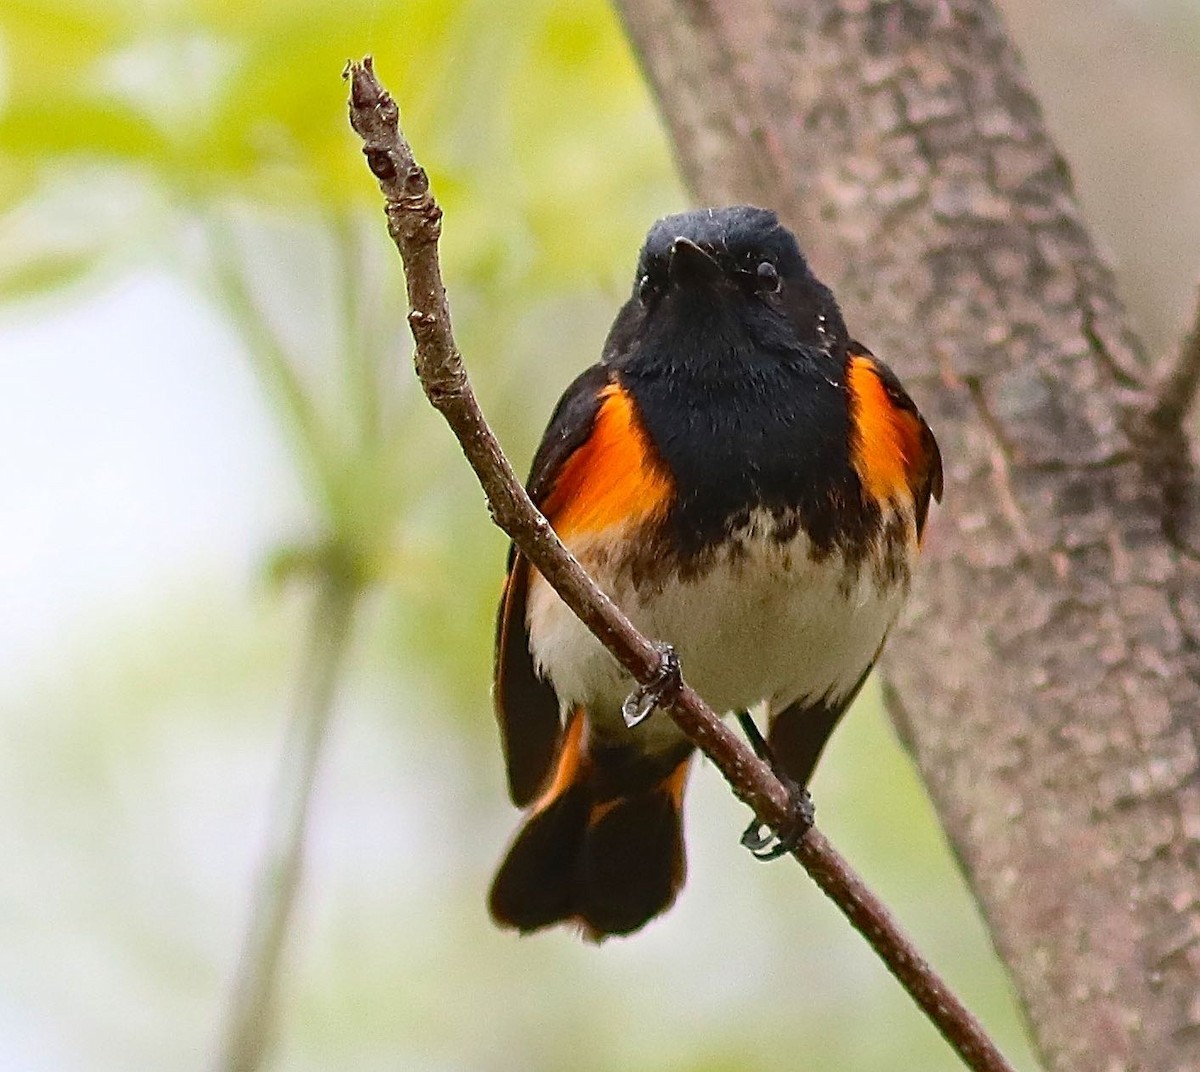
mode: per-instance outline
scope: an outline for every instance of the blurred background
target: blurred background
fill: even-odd
[[[794,865],[759,866],[737,843],[746,815],[709,766],[696,770],[689,802],[690,881],[674,911],[635,938],[594,949],[562,931],[525,939],[494,931],[483,908],[486,885],[516,820],[506,797],[489,699],[492,618],[505,547],[447,430],[420,397],[410,371],[401,276],[383,227],[378,194],[345,121],[342,64],[371,51],[446,211],[443,257],[459,336],[486,411],[521,470],[563,385],[596,356],[649,222],[686,204],[662,129],[613,14],[600,0],[454,0],[6,0],[0,11],[0,917],[0,1068],[36,1072],[214,1068],[266,842],[289,725],[323,673],[334,686],[313,800],[306,869],[283,962],[273,1069],[857,1069],[954,1070],[959,1064],[872,955]],[[1010,1],[1004,5],[1102,243],[1118,263],[1136,321],[1153,351],[1167,353],[1187,320],[1200,257],[1200,2]],[[870,689],[835,740],[814,785],[822,826],[872,883],[1022,1068],[1034,1067],[1008,987],[924,796]],[[352,615],[348,636],[330,630],[319,609],[335,593]]]

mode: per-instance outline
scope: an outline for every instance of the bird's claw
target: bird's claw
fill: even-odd
[[[792,852],[801,842],[815,822],[815,813],[812,799],[807,789],[790,780],[785,780],[789,795],[788,815],[775,831],[755,817],[742,835],[741,842],[757,860],[770,861]]]
[[[680,663],[677,655],[671,644],[655,644],[659,654],[659,663],[654,677],[650,682],[638,685],[622,704],[622,716],[627,727],[632,729],[648,718],[655,708],[672,699],[679,689],[682,681]]]

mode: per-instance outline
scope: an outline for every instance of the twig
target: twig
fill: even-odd
[[[279,967],[302,874],[304,846],[309,804],[330,716],[335,686],[348,645],[359,584],[351,568],[334,560],[340,557],[331,552],[315,607],[306,660],[296,706],[284,746],[262,867],[230,999],[225,1036],[216,1067],[220,1072],[253,1072],[260,1068],[274,1035]]]
[[[344,350],[341,356],[345,369],[349,408],[354,417],[356,440],[364,449],[377,446],[384,433],[382,409],[383,392],[377,374],[384,361],[376,360],[371,333],[365,320],[365,310],[371,307],[371,295],[364,292],[368,274],[362,267],[362,243],[354,217],[350,212],[334,211],[328,218],[335,246]]]
[[[777,829],[788,817],[788,793],[770,771],[678,675],[664,693],[660,685],[670,666],[662,646],[644,638],[586,574],[527,496],[479,409],[453,338],[437,250],[442,213],[429,191],[428,180],[399,129],[397,106],[375,77],[369,56],[360,64],[350,62],[344,74],[350,82],[350,122],[365,144],[363,151],[385,197],[389,231],[401,255],[406,276],[417,373],[430,400],[449,423],[485,491],[493,518],[562,598],[643,688],[655,690],[661,705],[725,776],[737,796],[751,807],[762,822]],[[970,1068],[980,1072],[1013,1072],[977,1021],[926,962],[886,909],[818,830],[812,828],[793,853],[817,884],[833,899]]]
[[[267,390],[273,395],[286,419],[288,430],[327,511],[333,512],[336,459],[331,431],[316,404],[314,394],[306,387],[284,343],[255,296],[238,257],[233,233],[227,221],[213,214],[207,228],[210,258],[218,291],[241,333],[248,342],[247,353]]]
[[[1200,388],[1200,291],[1198,291],[1196,312],[1190,331],[1182,341],[1179,353],[1173,365],[1155,389],[1155,401],[1149,415],[1150,424],[1161,434],[1165,435],[1179,429]]]
[[[1161,488],[1163,529],[1169,541],[1182,553],[1194,559],[1200,559],[1200,494],[1190,440],[1183,423],[1200,390],[1200,296],[1198,292],[1197,307],[1193,323],[1168,371],[1161,377],[1151,393],[1148,405],[1133,413],[1130,428],[1133,440],[1140,447],[1143,465],[1149,478]]]

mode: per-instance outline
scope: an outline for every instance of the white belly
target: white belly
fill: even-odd
[[[753,523],[742,532],[740,553],[724,552],[693,578],[639,590],[598,548],[614,546],[611,534],[572,547],[572,551],[645,636],[672,644],[680,658],[685,677],[718,713],[746,710],[765,702],[774,714],[797,700],[835,700],[849,694],[874,658],[908,591],[907,569],[890,578],[869,559],[852,568],[838,552],[814,562],[803,531],[783,545],[764,534],[770,526]],[[610,735],[627,733],[619,709],[632,687],[630,678],[538,575],[528,601],[531,647],[537,669],[551,681],[564,708],[580,704],[587,709],[594,731]],[[661,736],[663,748],[680,739],[671,719],[652,718],[639,729],[651,748]],[[908,553],[916,554],[915,535]]]

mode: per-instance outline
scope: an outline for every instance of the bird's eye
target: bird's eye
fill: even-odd
[[[637,290],[638,299],[643,305],[648,303],[654,295],[657,289],[649,274],[643,274],[638,281]]]
[[[781,282],[779,274],[775,265],[768,261],[763,261],[758,266],[756,272],[756,287],[760,292],[776,293],[780,290]]]

